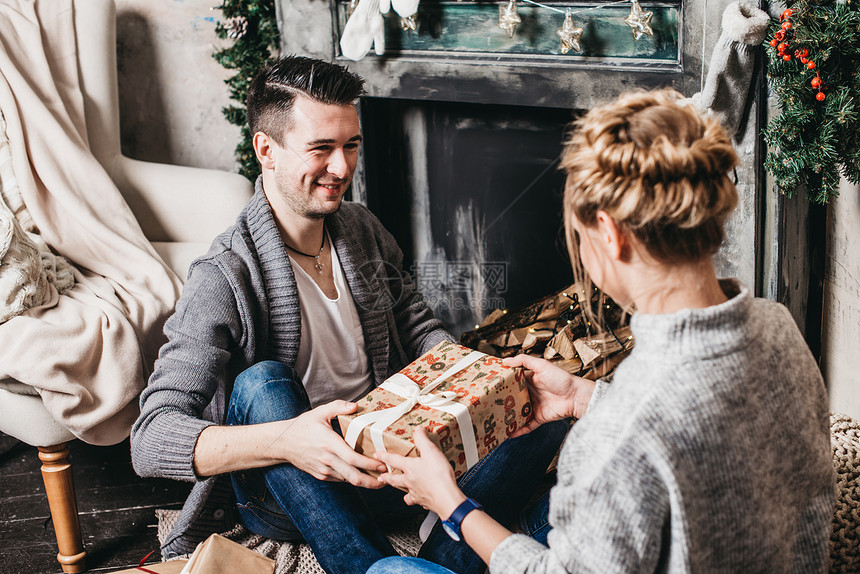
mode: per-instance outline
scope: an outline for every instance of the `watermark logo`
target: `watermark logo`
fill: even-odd
[[[429,306],[436,311],[477,314],[484,314],[494,309],[505,307],[505,300],[500,296],[508,290],[508,267],[506,262],[440,261],[418,261],[412,267],[417,289],[423,294]]]
[[[479,263],[468,261],[418,261],[412,267],[412,272],[418,289],[427,296],[441,291],[475,292],[487,291],[497,294],[504,294],[508,288],[507,262],[489,262]]]
[[[508,264],[504,262],[438,261],[418,261],[413,264],[411,271],[416,289],[434,311],[478,313],[484,314],[494,309],[506,307],[502,296],[508,290]],[[358,279],[363,288],[361,294],[355,298],[356,305],[368,311],[387,311],[398,304],[403,295],[402,285],[406,278],[405,273],[387,261],[375,260],[363,263],[356,270]]]
[[[399,301],[402,294],[401,286],[404,276],[400,269],[386,261],[380,260],[366,261],[356,269],[357,277],[363,288],[364,296],[358,297],[353,294],[356,305],[367,311],[386,311],[393,308]]]

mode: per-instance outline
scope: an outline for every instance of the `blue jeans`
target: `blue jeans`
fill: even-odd
[[[268,467],[233,472],[231,476],[241,519],[249,530],[266,537],[287,541],[306,540],[326,573],[364,572],[376,561],[396,554],[384,534],[381,525],[390,528],[396,521],[408,519],[423,511],[417,507],[409,507],[402,501],[403,493],[391,487],[375,490],[359,488],[347,483],[321,481],[287,463]],[[462,476],[457,482],[464,493],[480,502],[491,516],[503,524],[514,524],[529,499],[544,477],[547,466],[559,448],[569,427],[565,421],[545,425],[527,435],[506,441]],[[237,377],[228,407],[227,425],[244,425],[291,419],[311,409],[300,379],[292,368],[274,361],[265,361],[252,366]],[[437,523],[419,553],[421,557],[464,574],[481,574],[486,566],[466,544],[452,541]]]
[[[531,537],[545,546],[548,546],[547,540],[549,532],[551,528],[548,522],[549,492],[545,492],[542,496],[529,506],[521,515],[519,520],[520,532]]]
[[[453,571],[447,568],[420,558],[404,557],[399,556],[395,557],[388,557],[376,563],[368,570],[366,574],[455,574]]]

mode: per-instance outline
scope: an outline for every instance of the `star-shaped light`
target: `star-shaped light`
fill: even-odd
[[[413,15],[400,19],[401,27],[403,31],[408,31],[412,32],[417,30],[417,21],[414,14]]]
[[[653,14],[652,12],[645,12],[637,0],[632,0],[632,5],[630,14],[624,20],[631,28],[634,40],[638,40],[645,35],[653,36],[653,30],[650,24]]]
[[[566,13],[562,28],[557,30],[557,34],[561,40],[561,51],[564,55],[572,48],[577,52],[581,51],[580,39],[584,29],[575,27],[573,21],[571,11],[568,9]]]
[[[518,14],[516,0],[509,0],[506,6],[499,5],[499,21],[498,26],[505,31],[508,37],[512,39],[516,26],[522,21]]]

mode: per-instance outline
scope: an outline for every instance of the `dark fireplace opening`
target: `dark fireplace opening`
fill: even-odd
[[[456,337],[475,326],[494,310],[520,306],[571,284],[572,277],[563,234],[562,209],[563,173],[557,168],[565,132],[573,116],[571,110],[539,107],[367,98],[361,102],[366,199],[368,206],[397,240],[404,252],[404,263],[436,314]]]

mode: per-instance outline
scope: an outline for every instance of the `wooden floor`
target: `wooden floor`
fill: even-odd
[[[90,572],[110,572],[138,565],[140,559],[150,552],[155,551],[149,561],[160,560],[155,514],[157,508],[180,508],[191,486],[177,481],[138,478],[131,467],[128,441],[112,447],[96,447],[74,440],[70,445],[83,541],[88,553],[87,564]],[[56,559],[57,550],[36,449],[0,433],[0,574],[19,574],[60,573],[61,569]]]

